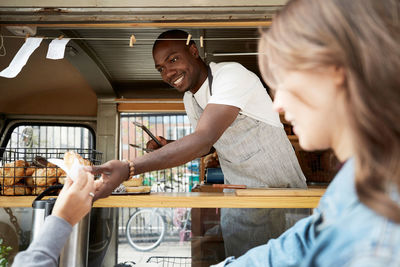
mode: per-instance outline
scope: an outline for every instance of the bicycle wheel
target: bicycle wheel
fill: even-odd
[[[161,243],[164,236],[166,228],[164,220],[162,216],[155,210],[144,209],[135,212],[130,218],[127,223],[126,230],[126,236],[129,243],[133,248],[139,251],[149,251],[157,247]]]

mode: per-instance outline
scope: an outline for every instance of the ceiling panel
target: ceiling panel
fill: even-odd
[[[152,48],[154,41],[160,33],[167,29],[80,29],[75,31],[81,38],[86,38],[84,41],[105,68],[110,78],[112,83],[125,83],[141,81],[161,81],[159,73],[155,70],[152,55]],[[253,70],[257,70],[256,56],[213,56],[218,54],[231,53],[257,52],[257,46],[258,30],[253,28],[249,29],[225,29],[184,29],[191,33],[194,39],[198,39],[202,35],[206,38],[214,38],[223,40],[216,40],[204,41],[204,51],[201,53],[206,56],[206,61],[212,61],[216,62],[227,61],[237,61],[243,64],[247,67]],[[133,47],[129,47],[129,38],[133,33],[138,41]],[[109,40],[90,40],[90,38],[103,38]],[[201,50],[199,42],[197,40],[197,45]],[[111,40],[112,38],[125,40]]]
[[[257,55],[243,55],[243,53],[257,53],[258,29],[257,22],[263,23],[269,22],[272,15],[283,5],[284,1],[275,4],[271,1],[260,4],[245,4],[241,1],[242,5],[232,6],[213,6],[210,0],[209,6],[205,5],[197,7],[167,7],[157,6],[135,7],[131,6],[124,8],[117,6],[106,8],[102,6],[90,7],[71,6],[57,9],[51,8],[45,8],[0,6],[0,18],[5,26],[15,23],[22,25],[37,25],[38,35],[48,37],[57,37],[62,33],[67,37],[78,38],[69,43],[65,57],[81,72],[98,96],[150,97],[154,94],[176,96],[175,90],[164,84],[159,74],[155,69],[152,57],[152,48],[154,41],[161,32],[178,26],[182,22],[186,23],[183,29],[191,33],[196,41],[201,54],[206,62],[236,61],[258,74]],[[129,38],[133,33],[138,41],[133,47],[129,47]],[[201,48],[198,40],[201,36],[205,37],[204,48]],[[140,26],[131,27],[129,22],[134,22]],[[204,22],[207,26],[200,26],[195,23]],[[243,27],[242,22],[254,22]],[[89,71],[94,69],[93,64],[97,67],[97,71]],[[85,56],[86,60],[76,60]],[[154,26],[159,22],[163,26]],[[88,59],[92,61],[92,65],[88,64]],[[100,80],[99,75],[104,77]],[[29,0],[25,2],[35,2]]]

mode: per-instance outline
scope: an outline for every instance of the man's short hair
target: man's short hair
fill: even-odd
[[[181,30],[169,30],[160,34],[157,38],[153,45],[153,53],[155,48],[160,42],[161,42],[166,39],[182,39],[181,41],[186,43],[187,38],[189,34],[185,31]],[[195,42],[191,39],[189,43],[189,46],[193,44],[195,44]]]

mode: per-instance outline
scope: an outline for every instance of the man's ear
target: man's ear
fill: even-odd
[[[198,58],[199,56],[199,52],[196,45],[193,43],[192,43],[189,48],[189,52],[193,57]]]

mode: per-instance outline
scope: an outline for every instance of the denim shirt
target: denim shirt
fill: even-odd
[[[339,266],[354,267],[385,266],[383,267],[400,266],[400,224],[396,224],[378,214],[360,202],[356,194],[354,180],[354,159],[349,159],[328,187],[319,204],[312,215],[299,221],[291,228],[284,233],[279,238],[270,240],[266,245],[259,246],[250,250],[245,254],[237,259],[231,257],[215,266],[227,266],[231,267],[242,266],[275,266],[318,266],[335,267]],[[398,199],[399,195],[396,190],[394,197]]]

